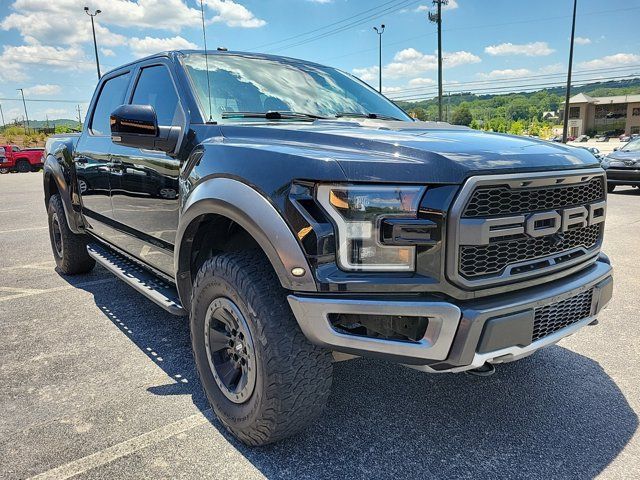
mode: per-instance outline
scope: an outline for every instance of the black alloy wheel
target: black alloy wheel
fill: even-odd
[[[207,311],[204,329],[205,346],[210,369],[217,384],[223,394],[231,401],[235,403],[243,403],[250,398],[254,390],[256,382],[256,365],[255,350],[247,322],[238,307],[229,298],[219,297],[212,301]]]

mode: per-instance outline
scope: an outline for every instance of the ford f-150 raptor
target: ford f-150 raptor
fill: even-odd
[[[265,444],[291,435],[320,415],[330,392],[333,360],[359,356],[384,358],[426,372],[493,372],[493,365],[519,359],[592,323],[612,296],[612,266],[601,250],[606,210],[606,178],[595,157],[587,151],[533,139],[494,134],[436,122],[418,122],[363,82],[339,70],[300,60],[250,53],[184,51],[159,54],[120,67],[101,77],[89,108],[86,124],[80,135],[53,137],[47,141],[44,186],[53,253],[60,273],[77,274],[89,271],[96,261],[171,313],[189,316],[193,353],[202,386],[218,418],[240,440],[251,445]]]

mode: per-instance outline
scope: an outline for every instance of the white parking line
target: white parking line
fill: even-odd
[[[0,271],[6,271],[22,269],[38,269],[36,270],[45,269],[53,269],[55,266],[55,261],[50,260],[46,261],[37,263],[21,265],[5,266],[7,267],[0,267]]]
[[[74,289],[114,282],[118,279],[114,278],[110,278],[86,282],[81,283],[74,285],[65,285],[63,286],[45,289],[16,289],[12,287],[0,287],[0,292],[5,291],[20,291],[20,293],[3,297],[0,297],[0,303],[16,299],[55,292],[70,289]]]
[[[5,230],[0,231],[0,234],[9,233],[13,233],[27,231],[41,230],[48,229],[47,225],[42,227],[32,227],[19,229]]]
[[[60,480],[67,479],[112,462],[120,458],[159,443],[164,440],[202,425],[209,423],[213,412],[209,409],[201,413],[194,414],[164,426],[117,444],[95,453],[60,466],[32,477],[33,480]]]

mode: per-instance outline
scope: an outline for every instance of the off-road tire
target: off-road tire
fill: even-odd
[[[28,173],[32,171],[31,164],[27,161],[29,160],[21,159],[16,161],[16,170],[20,173]]]
[[[87,239],[86,235],[76,234],[69,229],[64,210],[61,198],[57,193],[50,197],[48,208],[48,217],[49,231],[53,254],[58,268],[62,273],[70,275],[87,273],[93,269],[95,265],[95,260],[88,255],[87,250]],[[58,241],[61,241],[61,252],[56,245]]]
[[[607,192],[610,193],[611,193],[615,190],[616,186],[617,185],[607,185]]]
[[[286,300],[286,292],[281,286],[270,264],[261,251],[252,250],[218,255],[206,261],[200,269],[195,279],[191,302],[190,322],[193,353],[204,391],[217,417],[234,436],[247,445],[254,446],[267,444],[290,436],[301,430],[319,417],[328,401],[332,375],[332,358],[330,352],[309,343],[300,329]],[[232,402],[221,390],[212,372],[205,344],[205,330],[207,311],[215,299],[222,297],[233,301],[246,320],[254,344],[257,373],[254,390],[243,404]]]

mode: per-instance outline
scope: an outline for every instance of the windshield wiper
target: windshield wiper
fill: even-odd
[[[336,118],[347,117],[363,118],[374,119],[392,120],[399,121],[403,121],[400,119],[395,117],[377,113],[372,113],[350,112],[340,112],[335,115]]]
[[[325,117],[307,113],[288,111],[249,112],[235,112],[230,111],[222,113],[222,119],[239,118],[264,118],[270,120],[293,119],[324,119]]]

